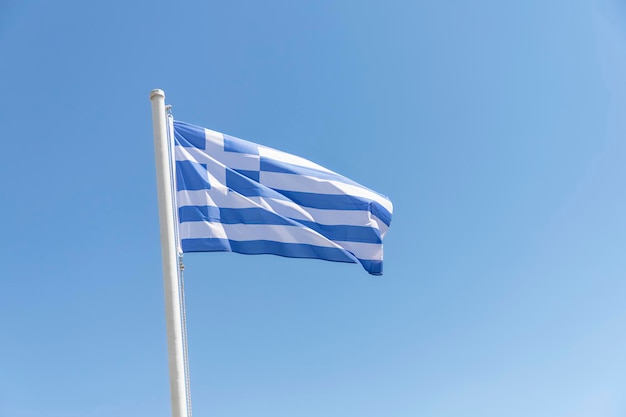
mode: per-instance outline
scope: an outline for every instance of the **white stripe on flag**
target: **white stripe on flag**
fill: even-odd
[[[273,225],[253,224],[224,224],[212,222],[184,222],[185,228],[181,228],[181,239],[192,238],[216,238],[229,239],[237,241],[251,241],[262,240],[286,243],[306,244],[324,247],[340,248],[340,245],[334,243],[313,230],[300,226]]]
[[[308,160],[295,155],[290,154],[275,149],[269,148],[258,144],[259,155],[266,158],[273,159],[277,161],[295,165],[334,174],[334,172],[326,168]]]

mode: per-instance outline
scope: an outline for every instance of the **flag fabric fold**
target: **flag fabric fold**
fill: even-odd
[[[339,262],[360,263],[370,274],[381,275],[383,255],[382,240],[391,222],[393,205],[388,198],[319,165],[300,157],[184,122],[174,121],[175,181],[180,243],[183,252],[229,251],[246,254],[269,254],[297,258],[313,258]]]

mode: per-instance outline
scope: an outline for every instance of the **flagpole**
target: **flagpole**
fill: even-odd
[[[168,356],[172,417],[188,417],[186,398],[181,320],[176,247],[174,225],[172,188],[170,182],[170,165],[169,146],[167,140],[167,131],[165,101],[165,93],[159,89],[151,90],[150,96],[152,112],[156,165],[161,246],[164,283],[166,326],[168,345]]]

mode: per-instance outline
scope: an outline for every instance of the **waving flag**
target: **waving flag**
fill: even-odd
[[[312,258],[341,262],[360,263],[370,274],[381,275],[383,255],[382,239],[391,223],[392,204],[388,198],[306,159],[207,129],[182,122],[174,121],[176,203],[178,210],[180,244],[183,252],[229,251],[246,254],[270,254],[298,258]]]

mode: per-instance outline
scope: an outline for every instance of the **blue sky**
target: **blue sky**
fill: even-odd
[[[391,197],[395,216],[385,240],[385,276],[372,278],[357,265],[222,253],[185,256],[192,391],[195,416],[322,416],[606,417],[626,414],[626,280],[626,164],[626,8],[619,0],[488,1],[461,2],[421,1],[54,2],[9,0],[0,3],[0,118],[2,125],[0,272],[0,417],[170,416],[162,282],[149,91],[161,87],[176,118],[301,155]]]

